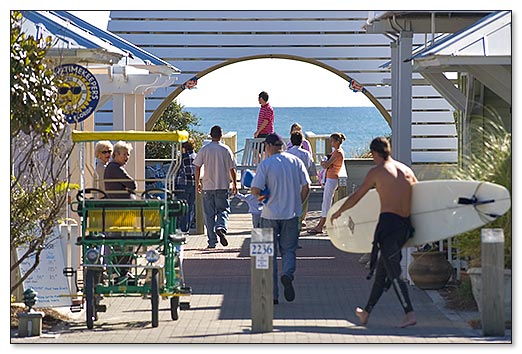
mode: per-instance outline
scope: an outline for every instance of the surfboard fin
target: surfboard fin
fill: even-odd
[[[471,198],[459,197],[458,202],[458,204],[467,205],[473,205],[474,207],[485,204],[494,203],[495,199],[482,200],[478,200],[478,199],[475,195]],[[487,213],[477,210],[479,213],[488,217],[495,219],[499,217],[500,217],[500,215],[492,213]]]
[[[458,203],[459,204],[467,205],[474,204],[477,202],[477,198],[474,196],[472,198],[460,197],[459,196]]]
[[[484,213],[485,215],[493,218],[497,218],[501,216],[501,215],[490,213]]]
[[[467,205],[479,205],[493,203],[496,201],[494,199],[484,200],[477,200],[479,199],[475,196],[471,197],[473,198],[459,197],[458,202],[458,204]]]

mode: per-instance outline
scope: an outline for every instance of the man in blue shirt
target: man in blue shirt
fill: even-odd
[[[264,141],[267,158],[261,162],[256,171],[256,175],[251,183],[251,193],[259,197],[266,187],[269,191],[268,200],[264,205],[261,217],[261,224],[263,228],[272,228],[274,235],[274,244],[273,267],[274,287],[273,291],[274,299],[274,304],[278,304],[277,261],[277,250],[280,249],[282,260],[282,274],[281,279],[284,289],[284,297],[289,302],[295,300],[295,292],[292,284],[296,267],[296,254],[299,232],[299,220],[302,210],[302,204],[309,192],[310,178],[303,162],[295,156],[284,152],[284,142],[281,135],[275,134],[268,134]]]

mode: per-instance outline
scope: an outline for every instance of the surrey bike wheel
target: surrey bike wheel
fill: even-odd
[[[159,280],[158,269],[152,269],[151,286],[151,296],[152,318],[152,327],[158,327],[159,323]]]
[[[86,323],[88,329],[93,329],[94,323],[97,319],[97,315],[95,299],[94,292],[94,278],[95,272],[92,270],[87,270],[86,274],[85,291],[86,313]]]
[[[179,296],[174,296],[170,298],[170,303],[171,309],[170,307],[171,313],[171,319],[173,320],[177,320],[179,319],[180,311],[180,301]]]

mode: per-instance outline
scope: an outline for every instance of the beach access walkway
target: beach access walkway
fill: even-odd
[[[355,306],[364,306],[370,291],[372,281],[366,280],[368,270],[358,262],[360,255],[341,252],[333,246],[326,235],[309,236],[303,231],[299,243],[303,247],[297,250],[297,267],[294,284],[296,299],[288,303],[281,294],[278,305],[274,305],[273,332],[252,334],[250,295],[250,263],[249,250],[251,218],[236,201],[233,206],[228,236],[229,247],[218,246],[214,249],[206,249],[206,235],[190,235],[184,249],[184,268],[186,284],[192,287],[190,309],[181,311],[179,320],[173,321],[170,316],[169,300],[160,301],[159,327],[151,328],[150,301],[139,297],[117,298],[106,297],[102,302],[107,305],[107,312],[101,313],[92,330],[87,330],[84,313],[74,314],[69,326],[53,328],[40,337],[17,338],[16,331],[11,331],[11,343],[257,343],[469,343],[512,343],[511,330],[507,329],[505,337],[483,337],[480,329],[472,329],[468,320],[481,318],[477,312],[466,313],[445,308],[445,302],[436,290],[424,291],[410,285],[409,290],[417,317],[417,325],[402,329],[394,326],[403,318],[402,310],[393,291],[386,291],[373,311],[367,326],[360,326],[354,312]],[[315,225],[319,216],[316,201],[312,201],[307,226]]]

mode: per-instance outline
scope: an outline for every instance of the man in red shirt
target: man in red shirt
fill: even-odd
[[[259,94],[258,100],[261,105],[258,118],[257,129],[254,134],[254,138],[265,138],[269,134],[274,133],[274,111],[268,102],[269,96],[267,92],[263,91]]]

